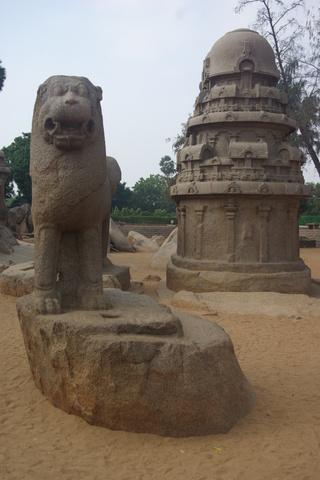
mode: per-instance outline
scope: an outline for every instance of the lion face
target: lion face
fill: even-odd
[[[70,150],[81,149],[87,143],[92,143],[96,140],[97,126],[101,121],[101,117],[100,102],[102,98],[102,92],[100,87],[94,87],[86,78],[78,77],[57,76],[55,77],[50,77],[44,84],[39,87],[38,94],[38,99],[40,103],[39,118],[38,116],[39,126],[43,137],[46,142],[54,144],[58,149],[65,150]]]

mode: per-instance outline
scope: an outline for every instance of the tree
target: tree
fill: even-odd
[[[306,184],[311,186],[311,195],[301,201],[301,213],[307,215],[319,215],[320,213],[320,184],[318,183],[316,184],[312,182],[310,182]]]
[[[162,172],[166,180],[166,208],[168,212],[175,212],[175,203],[171,200],[170,191],[170,187],[175,184],[176,174],[175,164],[171,157],[166,155],[166,156],[162,157],[160,163],[159,162],[161,172]]]
[[[287,3],[281,0],[240,0],[235,11],[239,13],[250,4],[258,6],[256,21],[253,27],[266,37],[272,45],[281,77],[280,86],[288,96],[288,114],[296,120],[299,131],[297,135],[293,135],[293,142],[305,150],[312,160],[320,176],[320,163],[319,159],[320,141],[319,121],[320,117],[319,83],[320,69],[319,57],[320,31],[320,9],[317,10],[317,17],[309,11],[307,15],[307,20],[303,26],[297,19],[302,17],[305,0],[298,0]],[[307,48],[302,47],[304,42],[309,35],[309,42]]]
[[[141,208],[142,211],[148,211],[152,213],[157,209],[166,209],[166,191],[167,185],[165,177],[159,174],[155,175],[151,175],[145,179],[141,177],[137,183],[133,186],[132,205],[133,209]]]
[[[160,163],[159,163],[161,171],[166,178],[170,178],[176,173],[174,161],[172,160],[170,156],[166,155],[167,156],[162,157]]]
[[[0,92],[3,88],[6,77],[6,70],[5,68],[1,66],[2,62],[0,59]]]
[[[129,187],[126,187],[126,182],[119,182],[118,185],[117,191],[113,198],[112,199],[112,210],[117,207],[120,211],[121,210],[126,207],[131,207],[132,191]]]
[[[173,142],[172,145],[172,151],[173,149],[175,156],[184,144],[186,139],[186,129],[187,123],[182,123],[181,126],[182,127],[181,132],[180,134],[177,134],[177,136],[173,138],[170,137],[166,139],[166,142]],[[189,119],[191,116],[191,114],[189,114]]]
[[[29,174],[30,158],[30,141],[31,133],[22,133],[22,136],[15,138],[13,143],[7,147],[3,148],[6,160],[11,170],[11,176],[18,189],[18,196],[22,198],[20,200],[31,204],[32,199],[31,186],[31,179]]]

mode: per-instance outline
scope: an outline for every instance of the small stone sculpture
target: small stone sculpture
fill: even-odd
[[[102,90],[83,77],[53,76],[40,86],[35,104],[32,129],[30,170],[33,192],[32,215],[34,224],[35,244],[35,285],[34,292],[36,313],[59,313],[62,307],[78,307],[82,309],[99,309],[108,307],[107,300],[103,293],[102,276],[102,257],[106,252],[106,240],[108,236],[109,220],[112,193],[108,179],[104,135],[101,108]]]

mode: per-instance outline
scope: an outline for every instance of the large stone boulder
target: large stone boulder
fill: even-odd
[[[24,263],[20,263],[16,265],[12,265],[7,268],[1,273],[0,278],[0,289],[1,293],[18,297],[29,294],[33,291],[34,285],[34,261]]]
[[[16,240],[12,233],[8,228],[4,226],[0,226],[0,253],[9,254],[13,253],[14,249],[13,247],[17,245],[19,245],[18,241]]]
[[[29,233],[33,232],[33,223],[31,213],[31,208],[30,204],[26,203],[26,204],[9,209],[8,214],[8,226],[13,233],[17,238],[21,240],[23,235]]]
[[[159,249],[159,245],[138,232],[132,231],[131,230],[128,234],[128,240],[136,252],[157,252]]]
[[[35,384],[52,403],[66,412],[82,416],[88,423],[118,430],[145,432],[176,437],[225,433],[243,416],[250,412],[255,403],[254,391],[242,372],[235,355],[231,339],[217,324],[180,312],[172,313],[169,309],[148,297],[118,290],[106,290],[111,309],[98,311],[71,311],[58,315],[35,315],[31,295],[22,297],[17,303],[21,327]]]
[[[135,251],[128,239],[112,219],[110,219],[110,242],[117,251],[124,252],[133,252]]]
[[[32,261],[10,265],[10,260],[3,265],[0,265],[0,289],[1,293],[18,297],[29,294],[34,290],[34,262]],[[118,288],[122,290],[128,290],[130,287],[130,272],[129,267],[125,266],[113,265],[111,261],[107,257],[102,270],[102,280],[104,288]]]
[[[167,262],[170,260],[172,254],[176,253],[177,247],[177,242],[178,228],[175,228],[167,238],[160,248],[155,254],[152,259],[150,265],[152,268],[159,269],[166,269]]]

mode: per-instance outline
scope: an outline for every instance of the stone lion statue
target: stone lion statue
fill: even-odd
[[[102,98],[102,90],[83,77],[65,76],[52,76],[39,87],[35,105],[32,125],[30,171],[33,194],[32,211],[35,239],[35,268],[34,289],[35,309],[37,313],[59,313],[61,308],[104,309],[108,307],[107,299],[103,293],[102,274],[102,258],[106,257],[108,241],[111,200],[121,176],[121,171],[115,159],[106,156],[102,116],[100,102]]]

